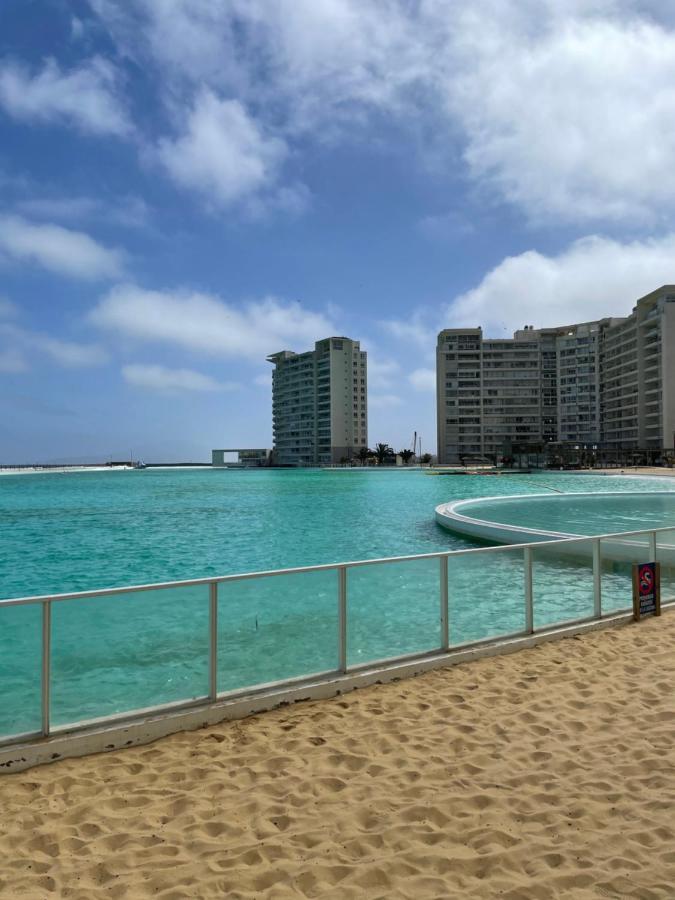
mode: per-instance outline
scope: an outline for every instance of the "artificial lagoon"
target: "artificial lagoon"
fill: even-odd
[[[5,477],[0,480],[1,523],[0,598],[55,594],[295,567],[467,549],[476,543],[442,529],[434,520],[434,507],[453,499],[587,491],[661,493],[675,480],[548,473],[526,475],[429,477],[423,471],[321,470],[151,470]],[[51,722],[56,726],[208,695],[210,587],[208,583],[51,603]],[[217,598],[217,691],[226,692],[336,669],[340,576],[335,568],[219,584]],[[350,568],[346,575],[347,602],[346,661],[351,668],[384,658],[430,651],[439,646],[441,574],[438,557]],[[464,554],[448,558],[449,639],[451,646],[524,628],[522,550],[506,548],[491,554]],[[41,607],[30,605],[0,608],[0,735],[32,732],[40,729]],[[592,574],[585,560],[553,560],[542,553],[534,567],[535,627],[588,614],[593,604]],[[631,604],[626,568],[611,563],[603,575],[603,612]],[[664,525],[641,506],[637,528]],[[625,521],[625,509],[620,520],[609,519],[605,533]]]

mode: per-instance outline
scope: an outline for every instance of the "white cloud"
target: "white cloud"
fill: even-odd
[[[627,315],[638,298],[664,284],[675,282],[675,233],[659,239],[623,243],[603,237],[591,236],[577,241],[557,256],[547,256],[533,250],[504,260],[487,274],[476,287],[459,296],[446,310],[440,327],[474,327],[481,325],[488,335],[508,333],[527,324],[548,327],[592,320],[603,317]]]
[[[98,56],[69,72],[63,72],[54,59],[47,59],[41,71],[33,74],[25,66],[12,62],[5,62],[0,67],[0,105],[10,116],[23,121],[48,123],[61,121],[75,126],[85,133],[124,136],[130,132],[131,127],[118,92],[116,71],[110,63]]]
[[[33,224],[20,216],[0,216],[0,252],[17,261],[37,264],[53,272],[86,280],[104,279],[119,276],[123,269],[123,255],[121,251],[103,246],[84,233],[52,224]]]
[[[420,40],[416,17],[401,0],[383,0],[375,6],[356,0],[283,0],[273,3],[263,0],[169,0],[161,5],[153,0],[132,0],[122,8],[110,0],[90,0],[122,49],[140,59],[151,58],[168,80],[208,85],[274,107],[296,128],[309,129],[318,119],[333,129],[338,118],[354,119],[353,106],[387,108],[400,104],[401,95],[430,70],[428,41]]]
[[[76,368],[103,365],[108,359],[108,354],[103,348],[94,344],[83,344],[55,338],[44,335],[31,335],[28,342],[42,352],[47,354],[56,362],[65,367]]]
[[[122,368],[123,378],[130,384],[147,389],[162,391],[214,392],[234,389],[238,386],[231,383],[220,383],[210,376],[188,369],[171,369],[160,365],[144,364],[129,364]]]
[[[165,164],[179,183],[213,193],[222,204],[275,181],[282,160],[303,141],[347,140],[383,119],[411,134],[423,158],[444,147],[444,167],[456,175],[460,158],[478,187],[482,207],[501,199],[514,204],[533,220],[654,222],[671,219],[675,185],[671,164],[675,151],[675,34],[672,10],[664,3],[633,0],[590,0],[561,3],[557,0],[476,0],[459,5],[436,0],[381,0],[377,5],[356,0],[164,0],[131,0],[123,6],[110,0],[90,0],[123,51],[143,65],[155,65],[175,98],[202,89],[184,135],[160,145]],[[435,235],[467,226],[451,217],[430,216],[420,222],[420,229]],[[250,164],[242,166],[242,146],[250,146]],[[255,123],[243,110],[256,109]],[[216,96],[238,97],[239,101],[217,100]],[[275,139],[261,122],[274,127]]]
[[[164,0],[161,4],[153,0],[128,0],[123,5],[115,0],[89,0],[89,4],[105,25],[124,54],[140,62],[150,59],[164,69],[163,76],[174,80],[181,76],[200,83],[231,82],[240,68],[231,30],[239,1],[222,3],[215,0]]]
[[[409,381],[416,390],[425,391],[430,391],[435,392],[436,388],[436,372],[432,369],[421,368],[413,371],[408,377]]]
[[[408,320],[387,320],[380,322],[381,327],[389,334],[397,339],[408,343],[413,342],[422,350],[428,351],[435,341],[436,333],[434,325],[430,323],[427,313],[420,310],[414,310]]]
[[[85,26],[83,21],[75,16],[71,17],[71,38],[76,41],[81,39],[84,35],[85,31]]]
[[[46,357],[61,366],[68,368],[80,368],[101,365],[108,361],[108,354],[100,345],[78,343],[31,331],[10,324],[1,324],[0,329],[0,339],[6,346],[3,350],[5,362],[14,360],[16,367],[11,371],[24,371],[28,369],[30,361],[41,360]]]
[[[247,112],[238,100],[222,100],[206,88],[201,90],[188,116],[184,133],[174,140],[164,139],[159,142],[157,153],[160,160],[173,180],[182,187],[196,190],[204,195],[212,204],[226,206],[271,187],[277,179],[280,168],[287,154],[287,147],[283,141],[267,133]],[[288,188],[290,192],[285,203],[291,207],[300,199]]]
[[[33,194],[15,203],[15,209],[22,214],[37,218],[54,219],[70,222],[95,221],[103,221],[109,225],[117,225],[127,228],[142,228],[147,226],[149,218],[149,208],[142,198],[133,195],[109,197],[51,195],[41,188]]]
[[[402,400],[399,396],[392,394],[369,394],[368,401],[368,405],[374,409],[389,409],[400,406],[402,404]]]
[[[254,384],[261,387],[270,389],[272,385],[272,371],[270,370],[269,372],[263,373],[257,376],[253,380]]]
[[[675,32],[627,9],[602,16],[590,6],[584,15],[572,9],[566,16],[544,10],[541,16],[520,15],[515,3],[503,4],[499,15],[493,2],[472,3],[459,18],[452,43],[456,76],[446,81],[448,108],[463,128],[467,141],[465,157],[473,178],[523,209],[533,220],[546,221],[552,216],[569,221],[608,220],[652,221],[663,215],[670,217],[675,191],[672,162],[675,151]]]
[[[192,291],[151,291],[129,284],[115,287],[103,297],[90,316],[92,322],[102,328],[136,340],[166,343],[193,351],[225,357],[245,357],[260,360],[269,354],[284,349],[304,350],[316,340],[339,332],[324,315],[304,309],[299,303],[285,303],[275,298],[253,301],[237,307],[226,303],[216,296]]]

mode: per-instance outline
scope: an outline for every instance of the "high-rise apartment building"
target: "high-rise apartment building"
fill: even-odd
[[[275,367],[273,374],[273,435],[275,464],[297,466],[338,463],[343,459],[351,459],[368,441],[367,392],[367,353],[360,350],[360,343],[345,337],[332,337],[316,342],[314,350],[299,354],[291,351],[282,351],[266,357]]]
[[[666,285],[640,299],[630,316],[537,330],[530,326],[516,332],[512,339],[484,339],[481,329],[446,329],[439,333],[437,349],[437,426],[439,463],[456,463],[467,457],[510,455],[512,446],[558,442],[596,445],[607,449],[671,449],[675,442],[675,285]]]
[[[631,315],[606,331],[601,347],[600,403],[601,407],[601,441],[608,447],[672,448],[675,440],[675,285],[666,285],[640,299]]]

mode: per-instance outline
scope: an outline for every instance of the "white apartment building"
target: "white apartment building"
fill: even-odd
[[[631,315],[606,332],[601,349],[601,440],[608,448],[634,446],[651,449],[672,448],[675,441],[675,285],[666,285],[640,299]]]
[[[343,459],[351,459],[368,442],[367,389],[367,353],[360,350],[360,343],[346,337],[332,337],[316,342],[314,350],[299,354],[285,350],[266,357],[275,367],[273,374],[273,464],[295,466],[338,463]]]
[[[439,462],[453,464],[466,457],[509,455],[515,445],[541,445],[553,442],[575,443],[618,449],[671,449],[675,442],[675,285],[666,285],[638,300],[631,316],[536,330],[531,325],[514,333],[513,339],[486,339],[480,329],[444,329],[437,338],[437,425]]]

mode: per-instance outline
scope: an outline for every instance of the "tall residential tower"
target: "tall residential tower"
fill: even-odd
[[[626,318],[610,318],[568,326],[535,330],[531,325],[515,333],[512,339],[484,339],[481,328],[441,330],[437,340],[437,425],[439,462],[453,464],[471,456],[508,456],[514,446],[544,444],[554,442],[589,444],[610,449],[662,450],[675,445],[675,285],[666,285],[638,300],[633,312]]]
[[[316,342],[314,350],[299,354],[285,349],[266,358],[274,364],[273,381],[273,435],[275,464],[296,466],[339,463],[342,459],[352,459],[368,441],[367,396],[367,353],[360,350],[360,343],[345,337],[332,337]]]

